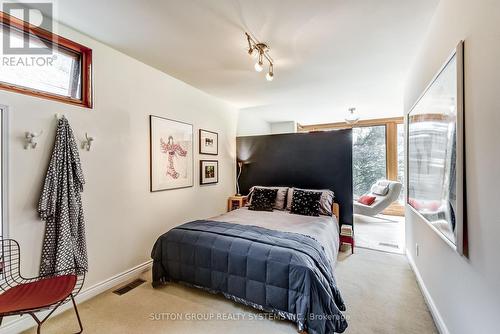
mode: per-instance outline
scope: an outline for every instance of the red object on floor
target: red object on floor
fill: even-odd
[[[375,196],[363,195],[358,200],[359,203],[369,206],[373,204],[375,202],[376,198]]]
[[[339,248],[344,243],[350,244],[351,246],[351,251],[352,255],[354,253],[354,249],[355,245],[354,236],[348,236],[340,235],[340,239]]]
[[[42,279],[31,283],[21,284],[9,289],[4,293],[0,295],[0,313],[8,313],[39,308],[51,305],[67,298],[71,293],[76,285],[77,277],[74,275],[62,275],[64,276],[59,276]]]

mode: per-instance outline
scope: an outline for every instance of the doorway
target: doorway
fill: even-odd
[[[370,193],[372,187],[377,181],[386,179],[401,182],[404,186],[404,125],[401,120],[371,125],[353,126],[353,192],[355,201],[363,195]],[[354,226],[357,246],[361,247],[402,254],[405,250],[404,189],[402,189],[397,200],[391,204],[381,212],[373,216],[354,214]]]
[[[302,132],[333,130],[351,128],[353,132],[353,193],[355,202],[360,196],[370,193],[371,187],[379,180],[399,181],[404,185],[405,161],[404,156],[405,140],[404,117],[398,117],[378,119],[362,120],[354,124],[344,122],[302,126],[297,129]],[[397,199],[376,216],[364,216],[355,214],[353,219],[356,246],[397,253],[405,253],[405,224],[404,215],[405,191],[404,186]]]

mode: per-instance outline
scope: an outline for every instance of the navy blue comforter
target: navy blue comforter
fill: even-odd
[[[177,281],[218,293],[222,293],[225,297],[267,312],[272,312],[297,323],[299,331],[307,330],[309,334],[342,333],[347,328],[347,323],[341,311],[345,311],[345,306],[334,279],[330,264],[321,245],[314,239],[300,234],[276,231],[254,226],[249,226],[213,221],[194,221],[177,227],[159,237],[152,250],[153,266],[153,287],[172,281]]]

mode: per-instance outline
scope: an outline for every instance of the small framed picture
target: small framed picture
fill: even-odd
[[[218,155],[218,133],[206,130],[200,129],[199,130],[199,153],[201,154],[214,155]]]
[[[218,161],[214,160],[200,160],[200,183],[201,185],[212,184],[218,183]]]

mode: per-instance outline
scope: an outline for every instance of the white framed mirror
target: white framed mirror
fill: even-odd
[[[407,202],[411,209],[423,219],[441,238],[461,255],[467,256],[467,235],[466,222],[464,136],[464,60],[463,55],[464,45],[461,41],[452,54],[447,60],[410,111],[407,118],[408,165],[408,185]]]

